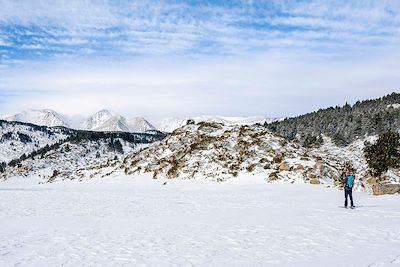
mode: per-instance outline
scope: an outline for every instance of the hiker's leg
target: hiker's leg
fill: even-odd
[[[345,202],[344,206],[347,207],[348,201],[347,197],[348,199],[348,190],[346,189],[344,189],[345,197]]]
[[[349,195],[351,203],[351,206],[354,206],[352,194],[352,190],[353,189],[349,190]]]

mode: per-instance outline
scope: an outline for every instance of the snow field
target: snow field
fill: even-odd
[[[13,179],[0,184],[0,266],[250,266],[400,266],[400,200],[398,195],[377,197],[358,192],[354,193],[355,203],[359,207],[354,210],[339,208],[343,203],[343,191],[297,182],[291,185],[287,183],[266,183],[262,175],[244,176],[222,183],[202,181],[154,180],[148,175],[129,178],[118,176],[81,182],[71,181],[40,185],[33,183],[34,177],[27,179]]]

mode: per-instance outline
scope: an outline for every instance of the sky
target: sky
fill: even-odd
[[[352,103],[358,100],[376,98],[400,90],[400,1],[368,0],[339,1],[311,0],[306,1],[222,0],[188,1],[62,0],[0,0],[0,114],[12,114],[22,110],[48,108],[67,114],[89,114],[104,108],[113,110],[127,116],[144,116],[151,119],[176,116],[184,117],[202,115],[283,117],[300,115],[321,108]]]

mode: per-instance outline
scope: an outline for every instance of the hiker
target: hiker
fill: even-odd
[[[345,179],[344,188],[345,196],[345,200],[344,207],[347,208],[348,204],[348,196],[349,196],[351,203],[350,209],[351,208],[355,208],[352,195],[352,191],[354,184],[355,177],[352,175],[350,175],[350,173],[349,169],[347,169],[345,175],[346,175]]]

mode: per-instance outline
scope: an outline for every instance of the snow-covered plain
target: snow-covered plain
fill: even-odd
[[[359,191],[354,194],[357,208],[353,210],[341,208],[343,204],[343,192],[334,188],[305,184],[300,181],[293,183],[266,183],[263,175],[243,176],[221,183],[196,180],[154,180],[149,176],[127,177],[117,174],[112,177],[81,182],[69,181],[46,184],[38,184],[34,177],[22,179],[14,178],[0,184],[0,266],[277,266],[398,266],[400,262],[400,200],[398,195],[376,197]]]

